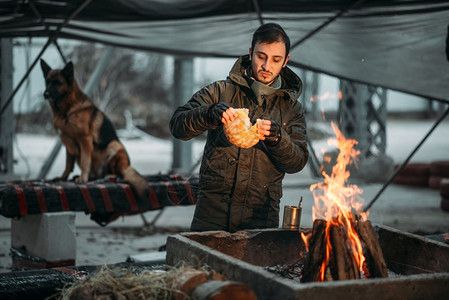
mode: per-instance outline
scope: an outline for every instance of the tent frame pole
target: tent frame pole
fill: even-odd
[[[0,117],[11,103],[14,97],[29,75],[34,68],[38,61],[41,57],[50,44],[54,42],[62,29],[64,27],[68,24],[68,22],[77,16],[92,0],[86,0],[75,12],[66,19],[64,21],[48,39],[46,43],[41,50],[35,59],[26,72],[17,86],[7,100],[3,106],[0,111]]]
[[[259,0],[253,0],[253,4],[256,12],[257,13],[260,24],[263,25],[264,23],[264,22],[260,8],[258,1]]]
[[[317,33],[330,24],[340,17],[348,11],[360,5],[367,0],[357,0],[359,1],[354,1],[353,3],[341,10],[334,16],[329,19],[315,29],[310,32],[304,37],[296,42],[292,44],[291,49],[295,48]]]
[[[419,143],[409,155],[403,163],[396,170],[385,183],[382,187],[370,202],[363,210],[362,212],[367,212],[386,188],[387,187],[391,184],[394,179],[404,167],[410,160],[412,157],[423,144],[426,140],[437,127],[449,113],[449,105],[446,110],[434,124],[432,127]]]

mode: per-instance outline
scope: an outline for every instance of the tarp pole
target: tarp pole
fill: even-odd
[[[0,116],[1,116],[12,101],[13,97],[14,97],[33,69],[39,59],[50,44],[52,42],[50,37],[47,41],[43,48],[41,50],[36,58],[30,66],[27,71],[24,75],[19,83],[8,98],[4,105],[3,106],[0,111]]]
[[[174,109],[183,104],[192,97],[193,91],[193,58],[185,57],[176,57],[174,62],[175,66],[174,71]],[[192,167],[192,140],[184,141],[177,139],[173,139],[172,166],[170,171],[179,174],[187,174]]]
[[[349,10],[355,8],[367,0],[360,0],[354,2],[350,5],[342,10],[334,16],[310,32],[304,37],[295,43],[291,46],[291,49],[293,49],[314,35],[333,22]]]
[[[8,177],[13,173],[14,160],[13,156],[14,124],[13,108],[9,106],[6,111],[5,115],[0,118],[0,174],[1,178]],[[0,38],[0,105],[3,104],[3,100],[12,92],[12,73],[13,67],[12,63],[13,45],[11,38]]]
[[[27,78],[38,61],[44,52],[48,47],[57,37],[57,36],[64,26],[68,24],[69,21],[78,15],[78,13],[88,5],[92,0],[86,0],[77,10],[58,27],[54,34],[49,37],[46,43],[36,58],[30,66],[28,70],[22,78],[17,87],[16,87],[3,106],[0,111],[0,117],[4,112],[8,105],[9,106],[12,101],[12,100],[20,88]]]
[[[404,167],[410,160],[412,157],[430,135],[449,113],[449,105],[446,110],[435,123],[431,129],[429,131],[415,148],[401,165],[390,177],[387,181],[366,207],[367,208],[364,208],[362,212],[367,212],[378,198],[381,194],[391,183],[397,175]]]
[[[67,60],[58,43],[56,39],[54,40],[54,44],[58,51],[65,65],[67,62]]]
[[[259,3],[258,5],[258,0],[253,0],[253,4],[259,19],[260,24],[263,25],[264,23],[260,8]]]

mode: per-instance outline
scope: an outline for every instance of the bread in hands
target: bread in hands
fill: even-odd
[[[258,143],[262,135],[257,132],[260,119],[257,120],[256,124],[252,125],[250,120],[248,116],[249,110],[246,108],[236,108],[237,117],[229,123],[224,125],[224,131],[226,136],[231,143],[239,147],[244,148],[249,148],[253,146]]]

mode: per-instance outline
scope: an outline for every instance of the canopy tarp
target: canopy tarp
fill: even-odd
[[[292,40],[291,65],[354,81],[404,92],[432,99],[447,101],[449,97],[449,65],[446,48],[449,19],[449,1],[379,0],[353,1],[341,0],[313,1],[297,0],[293,1],[283,0],[272,1],[266,0],[85,0],[62,1],[42,0],[23,1],[0,1],[0,37],[32,37],[57,35],[57,37],[99,42],[105,44],[152,51],[166,54],[211,57],[236,57],[248,52],[253,32],[261,23],[276,22],[283,26]]]

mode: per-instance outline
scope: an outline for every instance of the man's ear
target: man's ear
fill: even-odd
[[[287,55],[287,56],[284,62],[283,66],[284,68],[289,60],[290,56],[291,55]]]
[[[251,62],[252,56],[252,49],[250,46],[249,51],[249,59]]]

